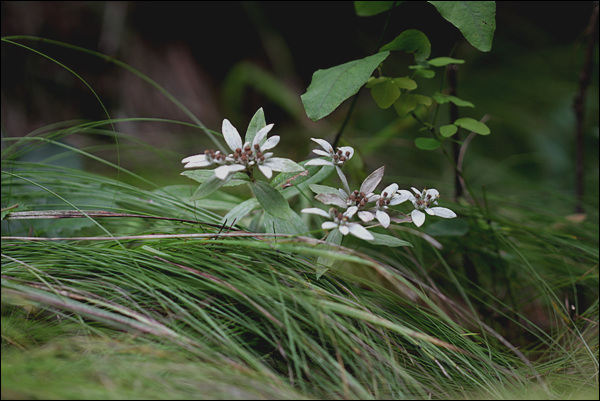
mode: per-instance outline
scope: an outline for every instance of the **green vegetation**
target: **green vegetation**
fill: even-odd
[[[435,115],[445,113],[450,105],[472,108],[472,102],[438,92],[406,108],[394,105],[417,86],[411,77],[369,77],[389,51],[315,73],[316,86],[301,100],[310,102],[314,121],[326,116],[365,85],[371,91],[370,105],[357,105],[355,130],[339,140],[357,151],[347,166],[348,181],[357,186],[374,170],[385,163],[390,182],[431,184],[447,195],[439,200],[459,217],[451,219],[428,218],[422,227],[394,222],[387,231],[374,227],[375,241],[340,235],[327,237],[317,217],[298,212],[318,205],[309,189],[295,185],[308,178],[291,172],[275,176],[272,187],[260,179],[248,186],[243,173],[224,183],[215,181],[200,197],[197,184],[213,179],[201,170],[182,170],[180,152],[153,147],[119,129],[123,123],[181,127],[206,137],[205,147],[223,148],[220,132],[208,128],[182,103],[142,72],[100,53],[37,38],[3,37],[3,45],[31,50],[41,43],[77,51],[123,68],[177,105],[192,122],[155,118],[111,118],[91,79],[84,79],[64,65],[66,71],[91,90],[106,120],[57,122],[23,136],[3,136],[1,188],[2,202],[2,399],[598,399],[599,250],[597,169],[586,176],[590,189],[580,202],[583,213],[574,213],[575,197],[548,173],[510,166],[544,166],[545,157],[566,155],[560,139],[547,137],[538,154],[515,154],[513,159],[494,159],[492,152],[509,153],[516,134],[498,135],[493,125],[465,116],[427,124],[428,107],[435,102]],[[301,99],[285,91],[285,83],[251,66],[265,95],[300,124]],[[310,138],[324,138],[332,127],[323,125],[308,133],[295,126],[279,145],[294,156],[315,147]],[[390,44],[391,50],[409,50],[427,63],[429,41],[413,32]],[[340,82],[325,79],[333,73],[358,81],[324,96],[328,103],[319,110],[319,87],[339,88]],[[389,9],[394,2],[355,2],[358,15],[375,15]],[[455,142],[471,157],[457,170],[445,158]],[[323,184],[337,185],[334,170],[312,166]],[[68,138],[100,138],[105,142],[78,147],[68,144]],[[484,74],[473,70],[464,92],[474,93]],[[457,58],[436,58],[419,70],[459,63]],[[517,112],[507,126],[527,132],[526,118]],[[464,193],[452,200],[453,179],[462,178]],[[431,2],[446,19],[453,12],[441,2]],[[531,127],[532,141],[541,143],[540,127]],[[228,94],[241,91],[230,76]],[[476,45],[489,52],[492,37]],[[252,121],[253,134],[266,124]],[[460,138],[460,129],[479,134]],[[487,107],[495,93],[480,101]],[[45,52],[33,51],[59,64]],[[523,79],[517,74],[508,86]]]

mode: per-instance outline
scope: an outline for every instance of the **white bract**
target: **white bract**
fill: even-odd
[[[314,149],[313,152],[326,158],[318,158],[310,160],[304,164],[307,166],[334,166],[338,175],[342,182],[346,192],[350,192],[347,180],[341,169],[347,161],[351,159],[354,153],[354,148],[347,146],[339,147],[335,152],[333,148],[326,140],[315,138],[310,139],[319,144],[324,149]]]
[[[376,195],[372,198],[375,200],[375,208],[371,210],[358,211],[358,217],[364,222],[368,222],[376,218],[384,228],[388,228],[390,223],[390,217],[387,212],[388,207],[397,205],[409,199],[408,195],[398,193],[398,185],[394,183],[385,188],[380,195]]]
[[[222,132],[227,145],[234,152],[226,156],[218,151],[208,150],[203,154],[186,157],[181,161],[185,164],[184,168],[190,168],[216,166],[214,175],[221,180],[229,180],[235,172],[248,171],[250,175],[255,164],[267,179],[271,179],[273,171],[286,172],[295,172],[304,171],[303,167],[289,159],[274,157],[272,152],[265,152],[274,148],[280,142],[280,137],[276,135],[267,139],[267,134],[272,129],[273,124],[266,125],[258,131],[251,142],[243,143],[238,130],[225,118],[222,125]]]
[[[385,167],[383,166],[369,175],[362,183],[359,190],[356,190],[352,192],[349,191],[347,183],[344,182],[345,189],[338,189],[338,194],[328,193],[321,193],[316,195],[315,198],[324,204],[335,205],[344,209],[355,205],[360,211],[368,205],[366,204],[377,200],[379,196],[372,193],[383,177]]]
[[[351,159],[354,153],[354,149],[348,146],[338,147],[338,151],[334,151],[333,147],[325,140],[316,138],[312,138],[310,139],[319,144],[323,149],[314,149],[313,152],[321,156],[325,156],[325,160],[320,158],[310,160],[304,165],[327,165],[343,167],[346,162]]]
[[[368,230],[358,223],[350,222],[350,220],[358,210],[358,206],[350,206],[345,212],[341,213],[334,208],[330,208],[329,213],[319,208],[307,208],[302,210],[303,213],[316,214],[332,220],[323,222],[321,227],[324,229],[337,229],[344,235],[352,234],[353,235],[364,240],[373,240],[374,237]]]
[[[426,215],[423,211],[430,215],[433,215],[444,218],[453,218],[458,216],[452,210],[442,207],[433,207],[430,205],[437,205],[437,200],[440,196],[439,192],[435,189],[425,189],[421,192],[414,187],[411,188],[415,192],[414,196],[409,190],[399,190],[398,194],[406,197],[411,200],[415,208],[411,213],[412,220],[418,228],[424,223]]]

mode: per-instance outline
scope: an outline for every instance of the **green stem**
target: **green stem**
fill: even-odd
[[[335,149],[349,121],[356,104],[359,96],[362,90],[362,86],[358,92],[354,95],[353,100],[347,113],[343,123],[336,135],[332,144],[333,148]],[[387,29],[392,14],[392,10],[398,5],[396,1],[388,11],[387,18],[379,38],[378,42],[377,47],[374,53],[376,53],[379,48],[381,48],[385,33]]]

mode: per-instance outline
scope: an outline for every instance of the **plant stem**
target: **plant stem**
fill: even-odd
[[[584,64],[580,73],[579,82],[579,90],[575,96],[573,106],[576,118],[576,153],[575,157],[576,193],[576,200],[575,213],[583,213],[584,177],[584,126],[585,120],[584,116],[585,106],[585,97],[591,81],[591,73],[593,65],[593,54],[597,37],[598,19],[598,1],[594,1],[594,8],[590,20],[585,32],[588,38]]]
[[[354,96],[352,102],[342,125],[336,135],[331,146],[335,149],[350,119],[352,113],[354,109],[358,98],[361,92],[363,87],[361,87],[358,92]],[[391,19],[392,11],[396,6],[398,2],[394,2],[388,11],[386,21],[383,28],[378,41],[377,47],[374,53],[376,53],[380,47],[381,48],[384,37],[384,35],[387,30],[388,24]]]
[[[463,196],[463,189],[461,183],[459,171],[460,171],[459,162],[460,147],[458,141],[460,141],[460,127],[455,136],[456,141],[452,141],[452,153],[454,162],[457,167],[455,174],[455,187],[454,200],[456,201]],[[458,64],[449,64],[446,69],[447,77],[449,88],[449,95],[453,96],[457,96],[457,74]],[[457,120],[459,116],[458,113],[458,108],[455,104],[451,102],[449,111],[450,115],[450,121],[453,122]]]

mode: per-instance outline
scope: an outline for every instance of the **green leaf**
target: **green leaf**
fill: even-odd
[[[413,80],[407,77],[399,77],[391,80],[392,83],[396,85],[399,89],[413,90],[417,88],[417,83]]]
[[[213,176],[204,181],[195,192],[189,200],[195,200],[204,198],[208,196],[217,190],[221,187],[225,185],[226,181],[218,178],[213,174]]]
[[[310,190],[317,194],[320,193],[339,194],[339,193],[338,189],[333,187],[317,184],[310,184],[309,186]]]
[[[420,104],[426,106],[430,106],[432,103],[432,98],[429,97],[424,95],[416,94],[411,94],[411,96],[413,96],[417,104]]]
[[[203,183],[212,177],[214,177],[214,170],[188,170],[181,173],[183,175],[200,183]],[[223,186],[228,187],[241,185],[246,183],[249,181],[247,175],[243,173],[235,173],[232,179],[228,180]]]
[[[488,126],[483,123],[472,118],[464,117],[466,118],[460,118],[455,121],[454,124],[469,131],[471,131],[481,135],[489,135],[491,132]]]
[[[493,38],[496,25],[495,18],[496,6],[494,1],[428,1],[437,9],[441,16],[459,29],[465,38],[472,46],[481,51],[487,52],[491,51]]]
[[[393,236],[371,232],[375,239],[370,241],[371,244],[376,245],[381,245],[390,247],[409,246],[413,247],[410,242],[399,239]]]
[[[288,202],[280,192],[266,183],[261,181],[255,181],[252,185],[252,189],[258,201],[265,211],[264,221],[266,231],[271,232],[287,234],[299,234],[307,232],[308,230],[302,219],[289,206]]]
[[[288,212],[290,209],[289,204],[280,192],[264,182],[260,181],[256,181],[252,184],[252,188],[257,200],[266,211],[275,217],[283,218],[287,218]]]
[[[403,3],[402,1],[395,2],[393,1],[354,1],[354,5],[355,11],[357,16],[364,17],[373,16],[387,11],[393,7],[396,2],[396,5]]]
[[[336,260],[333,258],[325,256],[319,256],[317,260],[316,267],[316,278],[318,279],[326,272],[332,267]],[[329,233],[325,239],[326,242],[336,245],[341,245],[342,239],[343,241],[343,236],[340,231],[336,228]],[[325,249],[332,251],[336,247],[330,246]]]
[[[418,30],[411,29],[401,33],[391,42],[381,47],[380,51],[391,51],[398,50],[413,53],[416,61],[424,61],[431,55],[431,45],[429,40],[425,34]]]
[[[433,138],[428,138],[420,137],[415,139],[415,144],[419,149],[426,150],[434,150],[440,147],[441,143]]]
[[[440,67],[445,66],[451,64],[464,64],[465,62],[464,60],[452,58],[450,57],[440,57],[432,59],[426,61],[432,66],[436,67]]]
[[[252,143],[255,136],[258,131],[267,125],[265,117],[263,108],[261,106],[257,111],[252,118],[248,126],[245,138],[245,142]]]
[[[459,98],[455,96],[447,95],[448,94],[434,93],[433,97],[437,103],[442,104],[450,102],[460,107],[475,107],[474,104],[468,101]]]
[[[385,109],[389,108],[396,100],[400,96],[401,92],[398,86],[394,84],[391,80],[385,80],[387,81],[377,84],[371,88],[371,93],[372,97],[380,108]]]
[[[410,94],[404,94],[399,97],[394,104],[394,107],[397,113],[401,117],[409,113],[414,110],[417,106],[417,102],[415,97]]]
[[[284,188],[285,184],[290,184],[293,186],[283,189],[282,193],[287,200],[290,197],[286,194],[295,188],[296,188],[302,184],[319,182],[332,172],[334,166],[304,166],[308,160],[306,160],[299,163],[305,170],[305,171],[293,173],[288,173],[282,172],[272,179],[270,185],[275,188],[275,187]],[[323,171],[324,168],[328,168],[332,171]],[[308,173],[304,172],[308,170]]]
[[[279,234],[297,234],[306,233],[308,229],[300,217],[294,212],[290,210],[290,215],[288,219],[284,219],[276,217],[265,211],[263,218],[263,222],[267,233]]]
[[[318,70],[314,73],[310,84],[306,92],[301,97],[307,115],[311,120],[316,121],[328,115],[332,112],[344,101],[356,93],[368,80],[374,71],[379,65],[383,61],[389,56],[389,52],[381,52],[376,54],[362,59],[356,60],[324,70]]]
[[[433,78],[435,75],[435,71],[427,69],[416,69],[414,73],[414,76],[429,79]]]
[[[443,137],[449,137],[453,135],[458,131],[458,127],[452,124],[448,124],[448,125],[441,126],[439,129],[440,133]]]
[[[391,78],[387,77],[377,77],[371,76],[367,81],[365,85],[366,88],[371,88],[376,85],[387,81]]]
[[[428,235],[435,236],[463,236],[467,234],[469,230],[469,226],[467,220],[459,218],[455,218],[453,219],[443,219],[435,222],[426,226],[425,231]]]
[[[240,220],[258,206],[259,204],[256,198],[251,198],[242,202],[235,206],[223,217],[222,222],[223,224],[227,223],[227,224],[231,225],[235,222],[239,223]]]

